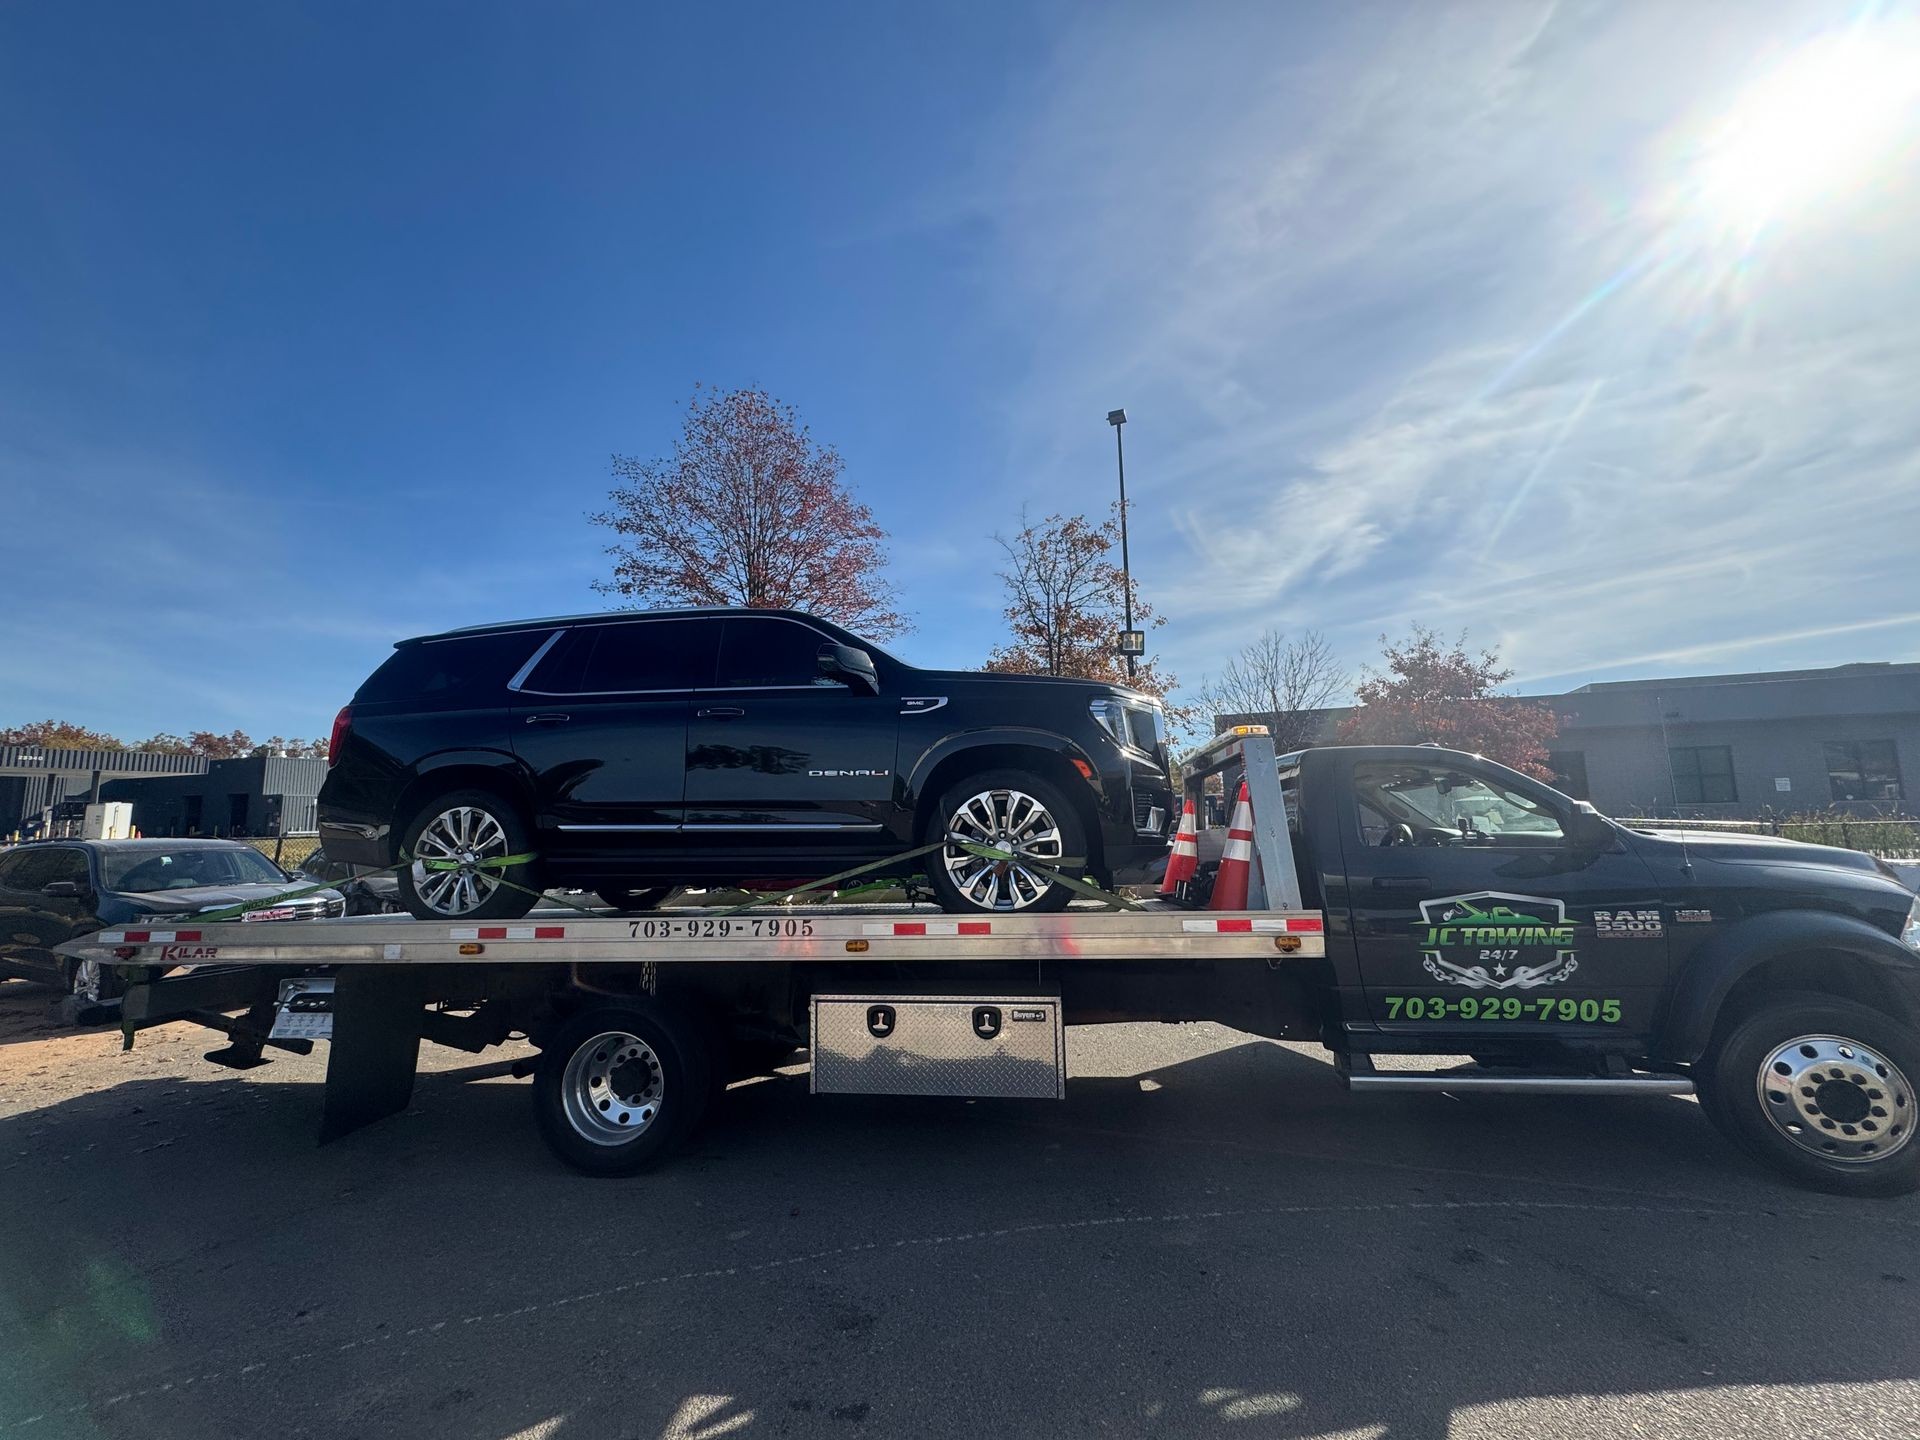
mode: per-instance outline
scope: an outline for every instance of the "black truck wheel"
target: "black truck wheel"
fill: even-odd
[[[961,778],[938,798],[927,823],[926,840],[963,840],[1032,858],[1051,869],[1063,858],[1085,858],[1088,838],[1080,815],[1067,795],[1045,778],[1017,770],[992,770]],[[943,909],[951,913],[1046,913],[1064,910],[1075,893],[1016,861],[992,861],[951,842],[925,860],[928,881]]]
[[[1920,1190],[1920,1143],[1915,1143],[1916,1099],[1911,1080],[1920,1073],[1920,1034],[1876,1010],[1848,1000],[1809,994],[1779,997],[1738,1022],[1716,1042],[1697,1070],[1703,1104],[1721,1130],[1755,1157],[1810,1188],[1858,1196],[1892,1196]]]
[[[630,1004],[599,1006],[572,1017],[549,1038],[542,1051],[533,1086],[536,1121],[551,1151],[573,1168],[598,1177],[633,1174],[665,1158],[696,1129],[714,1090],[710,1028],[697,1016],[672,1007],[637,1001]]]

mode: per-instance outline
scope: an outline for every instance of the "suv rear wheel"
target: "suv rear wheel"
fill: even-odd
[[[1716,1043],[1698,1070],[1704,1106],[1721,1129],[1751,1154],[1808,1186],[1837,1193],[1870,1196],[1897,1195],[1920,1189],[1920,1142],[1915,1142],[1916,1102],[1912,1081],[1920,1072],[1920,1036],[1910,1027],[1862,1004],[1839,998],[1808,994],[1783,996],[1742,1019]]]
[[[1059,787],[1037,775],[1015,770],[995,770],[964,777],[938,797],[929,823],[928,842],[945,836],[949,842],[927,859],[928,880],[943,908],[950,912],[1045,913],[1064,910],[1074,893],[1021,862],[1028,860],[1059,870],[1063,859],[1076,861],[1075,870],[1085,866],[1087,835],[1079,813]],[[1012,853],[1013,860],[992,860],[965,849],[959,840]]]
[[[501,869],[483,864],[530,851],[530,831],[511,805],[489,791],[456,791],[431,801],[406,830],[402,847],[413,863],[398,872],[400,897],[409,913],[420,919],[512,919],[525,915],[538,901],[532,860]],[[461,862],[460,869],[428,868],[427,861]]]

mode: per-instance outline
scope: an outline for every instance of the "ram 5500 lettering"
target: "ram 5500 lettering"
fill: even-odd
[[[1109,884],[1144,877],[1165,853],[1172,794],[1161,708],[1153,698],[1095,681],[914,669],[822,619],[791,611],[728,609],[616,613],[482,626],[402,641],[336,718],[319,806],[319,833],[330,858],[366,867],[399,865],[401,899],[417,918],[506,919],[526,914],[543,886],[588,888],[619,910],[648,909],[676,886],[815,879],[945,840],[938,850],[878,873],[924,873],[947,910],[1031,913],[1063,909],[1072,892],[1024,864],[983,858],[959,841],[993,846],[1055,870],[1085,872]],[[430,869],[432,859],[510,862],[497,868]]]

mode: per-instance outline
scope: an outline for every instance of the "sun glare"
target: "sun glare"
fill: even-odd
[[[1690,188],[1697,215],[1708,223],[1751,235],[1805,207],[1832,202],[1901,175],[1903,155],[1910,164],[1920,132],[1920,38],[1911,27],[1864,26],[1805,44],[1751,84],[1708,132],[1697,153]]]

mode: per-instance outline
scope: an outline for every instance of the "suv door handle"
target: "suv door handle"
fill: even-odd
[[[696,718],[715,718],[726,719],[742,717],[746,712],[742,707],[720,706],[700,709],[696,713]]]
[[[528,716],[525,723],[532,725],[542,725],[567,723],[570,719],[570,715],[558,713],[546,713]]]
[[[1428,877],[1381,876],[1373,879],[1372,884],[1374,888],[1380,890],[1421,891],[1433,889],[1433,881]]]

